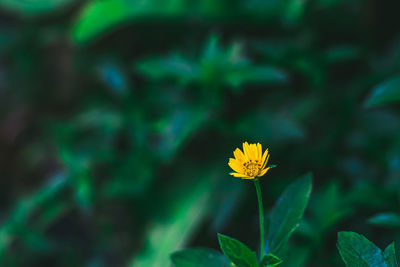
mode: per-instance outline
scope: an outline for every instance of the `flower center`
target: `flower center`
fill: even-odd
[[[256,159],[254,163],[251,159],[250,162],[246,162],[243,164],[244,170],[244,172],[247,176],[252,177],[256,177],[259,173],[261,166],[261,164],[257,162],[259,161],[257,160]]]

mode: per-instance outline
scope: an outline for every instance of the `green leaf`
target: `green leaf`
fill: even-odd
[[[387,267],[384,256],[382,255],[382,251],[366,238],[359,234],[352,232],[339,232],[338,237],[338,241],[337,246],[340,254],[347,267]]]
[[[287,187],[281,196],[271,212],[270,219],[270,225],[267,237],[266,249],[268,253],[272,253],[278,256],[281,250],[288,241],[291,235],[298,226],[302,218],[305,209],[308,203],[312,187],[312,175],[309,173]]]
[[[222,251],[233,263],[239,267],[257,267],[258,263],[257,258],[255,252],[248,248],[246,245],[239,241],[230,237],[220,234],[218,234],[219,243]]]
[[[171,260],[175,267],[231,267],[230,263],[226,256],[217,251],[209,249],[195,248],[197,249],[187,249],[173,253],[171,256]]]
[[[328,63],[329,64],[340,63],[344,62],[358,58],[361,54],[359,48],[354,46],[348,45],[340,45],[338,46],[334,46],[325,51],[323,55],[324,57],[324,61]]]
[[[279,69],[272,66],[257,66],[249,64],[245,66],[236,67],[236,69],[232,69],[226,72],[226,82],[230,85],[234,87],[239,87],[245,84],[253,83],[256,84],[268,84],[283,83],[287,81],[288,79],[287,75],[284,71]]]
[[[395,246],[393,241],[391,244],[387,246],[383,253],[384,258],[388,266],[389,267],[398,267],[397,260],[396,261]]]
[[[278,265],[282,263],[282,259],[272,254],[267,254],[265,255],[264,255],[261,261],[260,267],[273,267]]]
[[[400,101],[400,76],[396,76],[386,81],[374,88],[372,92],[368,98],[365,104],[366,108],[381,106],[389,103],[396,102]]]
[[[400,214],[394,213],[382,213],[378,214],[368,220],[368,223],[379,226],[393,228],[399,228],[400,226]]]
[[[53,12],[57,9],[60,9],[70,3],[74,2],[76,0],[0,0],[0,6],[7,9],[14,11],[24,15],[39,15],[45,13]]]
[[[76,43],[86,43],[99,35],[109,30],[134,19],[142,19],[146,17],[154,17],[171,18],[175,16],[182,15],[186,6],[185,2],[180,0],[158,1],[151,0],[147,1],[129,0],[96,0],[94,1],[89,1],[88,3],[83,9],[80,16],[72,29],[72,37]]]
[[[194,63],[181,56],[177,55],[172,55],[166,58],[154,59],[148,59],[140,62],[136,64],[136,69],[141,73],[145,75],[154,80],[164,79],[171,78],[175,78],[179,80],[183,83],[185,83],[198,78],[199,73],[198,66]]]
[[[181,107],[179,111],[173,113],[165,116],[164,120],[159,120],[154,126],[154,132],[160,135],[160,139],[154,150],[162,159],[171,159],[178,150],[184,145],[186,141],[204,125],[209,117],[209,111],[203,108],[185,108]]]
[[[220,46],[220,42],[218,36],[212,35],[205,47],[203,55],[199,63],[199,68],[201,75],[201,82],[208,84],[228,85],[232,87],[238,88],[245,84],[253,83],[260,84],[279,83],[286,82],[288,79],[286,73],[279,69],[273,66],[257,66],[250,61],[245,55],[243,45],[238,42],[233,42],[229,47],[225,49]]]
[[[47,183],[36,192],[31,195],[19,200],[19,201],[11,211],[8,218],[5,223],[1,225],[0,230],[0,256],[0,262],[3,262],[4,255],[7,254],[8,248],[18,237],[22,239],[25,244],[32,247],[38,246],[40,241],[40,246],[47,246],[46,241],[43,234],[49,225],[53,222],[55,218],[46,214],[41,215],[37,218],[39,222],[45,222],[45,224],[41,224],[41,231],[34,230],[31,225],[28,227],[28,222],[32,224],[31,218],[33,213],[39,215],[38,211],[50,203],[55,203],[56,199],[60,197],[68,186],[70,181],[63,175],[56,175],[50,179]]]
[[[147,232],[144,247],[140,252],[134,256],[128,266],[133,267],[152,267],[167,266],[172,252],[182,249],[188,240],[198,227],[201,221],[207,213],[211,201],[210,188],[212,186],[211,179],[212,175],[208,172],[200,179],[195,183],[189,183],[176,188],[176,190],[161,201],[168,203],[168,208],[166,212],[169,219],[154,221]]]

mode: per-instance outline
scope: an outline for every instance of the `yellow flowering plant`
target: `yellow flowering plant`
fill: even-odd
[[[218,234],[219,245],[223,253],[208,249],[188,249],[176,252],[171,255],[172,262],[177,267],[272,267],[280,265],[284,260],[288,240],[299,224],[309,200],[312,184],[311,174],[307,174],[290,185],[286,188],[271,211],[268,219],[267,228],[264,224],[264,214],[260,180],[274,165],[267,165],[270,156],[268,148],[264,152],[260,143],[250,144],[244,141],[242,150],[238,148],[233,151],[234,158],[229,158],[228,165],[233,171],[229,175],[254,182],[258,199],[260,227],[260,251],[258,259],[255,252],[238,240],[222,234]],[[340,254],[347,267],[366,266],[383,266],[398,267],[396,259],[394,242],[383,251],[365,237],[353,232],[339,232],[337,246]],[[293,266],[290,262],[284,266]]]
[[[260,143],[254,144],[249,144],[246,141],[243,145],[243,153],[238,147],[234,152],[234,158],[230,158],[228,164],[235,172],[229,173],[235,177],[239,177],[243,179],[249,179],[253,180],[263,176],[267,173],[270,168],[275,167],[275,165],[267,166],[265,165],[268,163],[269,155],[268,149],[267,148],[263,154],[262,150],[262,146]]]
[[[240,241],[222,234],[218,234],[219,243],[223,254],[213,250],[207,249],[187,249],[173,253],[170,257],[175,267],[188,267],[192,266],[205,267],[271,267],[279,265],[283,262],[284,251],[286,250],[289,238],[297,227],[302,218],[305,209],[308,203],[312,185],[311,174],[307,174],[302,177],[287,187],[276,204],[272,209],[268,218],[267,228],[264,224],[264,214],[260,180],[268,171],[277,166],[273,165],[267,165],[270,156],[268,148],[263,152],[261,143],[253,143],[243,142],[243,151],[238,148],[233,151],[234,158],[230,158],[228,162],[229,167],[233,170],[229,175],[245,180],[251,180],[255,186],[258,199],[260,230],[260,252],[258,258],[256,253]]]
[[[247,142],[243,142],[243,153],[238,147],[234,152],[234,158],[230,158],[228,164],[235,172],[231,172],[230,175],[244,179],[253,180],[255,185],[258,199],[259,207],[260,231],[260,244],[261,256],[264,252],[264,218],[262,198],[261,190],[258,178],[263,176],[267,173],[269,169],[275,167],[275,165],[267,166],[269,158],[269,154],[268,147],[263,153],[262,149],[262,145],[260,143],[254,144],[250,144]]]

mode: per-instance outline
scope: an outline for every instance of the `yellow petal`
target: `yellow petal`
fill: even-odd
[[[252,144],[251,147],[252,153],[252,157],[253,161],[257,160],[258,158],[258,149],[256,144]]]
[[[235,148],[237,149],[233,152],[235,157],[239,162],[243,162],[246,161],[245,156],[242,151],[238,148]]]
[[[242,179],[255,179],[255,177],[251,177],[247,176],[248,177],[242,177]]]
[[[243,148],[244,154],[245,155],[247,160],[251,159],[250,158],[250,150],[248,142],[244,142],[243,144]]]
[[[239,177],[245,179],[253,179],[253,178],[243,174],[237,173],[231,173],[229,174],[235,177]]]
[[[266,157],[269,156],[268,152],[268,148],[267,148],[264,153],[261,160],[261,163],[264,167],[264,162],[266,165],[265,160],[266,162]]]
[[[254,144],[249,144],[249,158],[250,160],[254,160],[254,146],[253,148]]]
[[[257,144],[254,144],[253,147],[254,153],[253,151],[255,159],[256,160],[260,159],[259,158],[258,153],[258,148]]]
[[[239,163],[234,159],[230,158],[228,165],[235,171],[240,173],[243,170],[240,163]]]
[[[271,168],[269,167],[261,171],[261,173],[257,176],[260,177],[266,174],[267,172],[267,171]]]
[[[257,143],[257,151],[258,151],[257,155],[257,159],[260,160],[261,160],[262,156],[262,147],[260,143]]]
[[[265,158],[265,162],[263,164],[262,168],[263,170],[266,166],[269,159],[270,154],[268,154],[266,160]]]

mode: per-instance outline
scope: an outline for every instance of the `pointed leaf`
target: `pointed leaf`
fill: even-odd
[[[187,249],[173,253],[171,256],[171,260],[175,267],[230,267],[230,263],[226,256],[217,251],[209,249],[196,248],[194,249]]]
[[[374,88],[371,94],[368,98],[365,104],[366,108],[379,106],[394,102],[396,102],[400,101],[400,76],[396,76],[386,81]]]
[[[258,263],[257,258],[255,252],[248,248],[246,245],[239,241],[230,237],[220,234],[218,234],[219,243],[222,251],[237,267],[257,267]]]
[[[272,253],[279,256],[279,253],[301,221],[304,211],[308,203],[312,187],[312,174],[307,174],[287,187],[272,210],[270,217],[270,225],[267,237],[267,244],[266,249],[268,253]]]
[[[136,64],[136,68],[139,72],[152,79],[155,80],[170,78],[175,78],[184,81],[190,81],[198,78],[198,66],[194,63],[189,60],[178,55],[172,55],[166,58],[156,59],[150,59],[144,60]]]
[[[396,213],[381,213],[379,214],[378,214],[368,220],[369,223],[375,225],[385,227],[395,228],[399,228],[400,226],[400,214]]]
[[[346,266],[351,267],[355,266],[362,267],[387,267],[387,265],[382,254],[382,251],[366,238],[359,234],[352,232],[339,232],[338,237],[338,241],[337,246],[340,254],[343,260],[346,264]]]
[[[386,249],[385,249],[383,253],[384,259],[387,264],[388,267],[398,267],[397,260],[396,261],[395,246],[393,241]]]
[[[261,261],[260,267],[273,267],[278,265],[282,263],[282,259],[272,254],[267,254],[265,255],[264,255]]]
[[[211,180],[212,174],[206,171],[202,180],[195,183],[191,182],[185,185],[183,184],[172,193],[162,200],[168,203],[167,211],[165,211],[168,215],[168,220],[163,221],[152,225],[147,232],[144,248],[132,258],[130,263],[125,266],[136,267],[152,267],[167,266],[171,255],[174,251],[182,249],[207,213],[211,198],[210,193]]]
[[[116,28],[125,23],[148,16],[153,16],[172,17],[182,14],[186,5],[175,1],[137,1],[115,0],[98,0],[94,1],[89,1],[83,8],[72,29],[72,38],[76,43],[81,44],[91,41],[96,37],[111,29]]]

